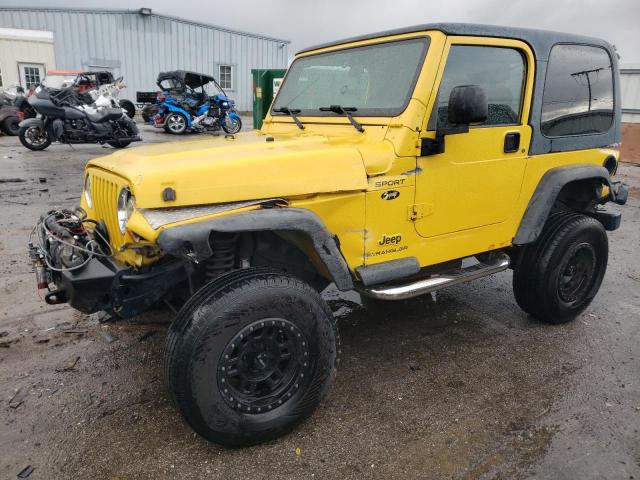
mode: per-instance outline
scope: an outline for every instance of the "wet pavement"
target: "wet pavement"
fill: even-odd
[[[510,271],[408,302],[387,304],[373,312],[361,307],[358,296],[324,292],[339,321],[343,349],[337,379],[325,402],[312,418],[285,437],[258,447],[231,450],[207,443],[185,426],[169,399],[162,380],[161,355],[165,332],[173,316],[168,312],[154,312],[124,322],[101,324],[97,315],[85,316],[65,306],[47,306],[38,296],[25,248],[30,230],[39,214],[50,207],[74,205],[81,191],[81,173],[88,159],[112,152],[110,147],[53,145],[43,152],[27,152],[15,137],[0,138],[0,478],[13,478],[29,464],[35,469],[29,479],[74,478],[216,478],[269,479],[328,478],[435,479],[439,478],[640,479],[640,167],[622,165],[618,174],[632,187],[621,229],[610,234],[610,266],[600,292],[589,309],[573,323],[560,326],[543,325],[527,317],[513,301]],[[177,139],[144,126],[145,143]]]

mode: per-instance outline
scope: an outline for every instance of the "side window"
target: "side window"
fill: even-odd
[[[601,133],[610,129],[613,119],[613,78],[611,60],[606,50],[599,47],[580,45],[560,45],[552,47],[547,70],[543,98],[541,121],[541,132],[548,137]]]
[[[429,122],[429,129],[433,130],[449,126],[447,111],[450,92],[454,87],[464,85],[478,85],[484,89],[488,98],[488,119],[481,125],[507,125],[519,123],[526,67],[524,57],[518,50],[511,48],[479,46],[454,45],[450,49],[443,77],[440,85],[436,103]]]

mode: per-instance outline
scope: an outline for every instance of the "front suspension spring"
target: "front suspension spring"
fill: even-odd
[[[225,233],[219,232],[212,235],[210,240],[213,253],[205,262],[205,275],[207,282],[226,272],[233,270],[236,265],[236,249],[238,233]]]

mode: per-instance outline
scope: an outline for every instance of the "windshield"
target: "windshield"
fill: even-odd
[[[355,116],[396,116],[405,109],[410,97],[422,65],[429,41],[428,36],[407,40],[390,42],[359,47],[299,58],[291,66],[274,102],[272,111],[284,107],[295,110],[300,110],[300,115],[336,115],[330,112],[320,112],[319,108],[339,105],[346,108],[356,108]]]

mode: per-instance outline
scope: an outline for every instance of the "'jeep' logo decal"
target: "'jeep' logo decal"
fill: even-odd
[[[400,243],[401,241],[401,235],[397,234],[398,235],[383,235],[382,239],[377,243],[382,246],[385,245],[396,245]]]
[[[399,197],[400,196],[400,192],[396,190],[390,190],[386,191],[381,194],[381,198],[384,200],[393,200]]]

